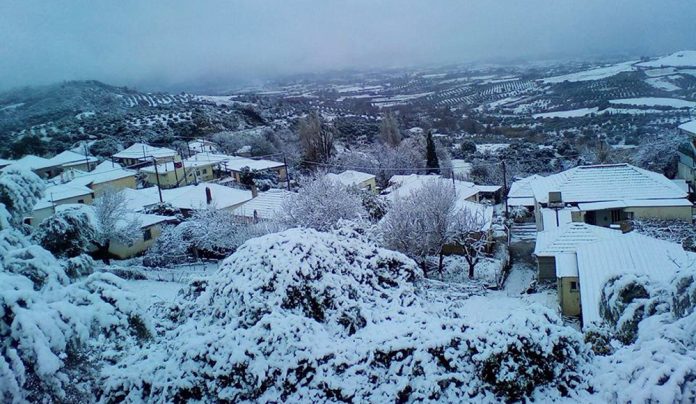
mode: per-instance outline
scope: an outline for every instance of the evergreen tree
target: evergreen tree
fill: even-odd
[[[433,140],[431,131],[428,131],[427,135],[426,144],[426,167],[428,170],[428,174],[432,173],[439,174],[440,170],[439,163],[436,151],[436,148]]]

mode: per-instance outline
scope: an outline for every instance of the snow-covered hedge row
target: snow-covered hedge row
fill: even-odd
[[[133,350],[127,358],[103,370],[103,401],[178,401],[190,399],[241,401],[245,400],[307,402],[342,400],[380,402],[426,399],[452,401],[495,400],[497,396],[514,399],[530,395],[540,385],[557,394],[568,393],[583,380],[577,370],[587,359],[579,333],[563,326],[558,317],[542,308],[521,310],[506,321],[472,329],[452,311],[420,297],[418,287],[422,274],[414,261],[399,253],[382,249],[349,231],[322,233],[308,229],[293,229],[248,241],[228,258],[213,277],[193,281],[168,311],[169,322],[161,337],[143,349]]]

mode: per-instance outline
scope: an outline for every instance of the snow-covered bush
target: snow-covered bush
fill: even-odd
[[[510,216],[514,221],[519,222],[531,216],[531,212],[530,211],[527,207],[523,206],[515,206],[510,209]]]
[[[490,385],[496,394],[515,401],[530,395],[538,386],[553,385],[562,395],[566,395],[583,384],[584,376],[579,369],[588,361],[581,334],[564,326],[562,321],[556,314],[545,308],[535,306],[528,314],[512,316],[506,321],[496,323],[482,330],[470,329],[464,334],[481,379]]]
[[[67,259],[62,262],[63,269],[70,279],[76,279],[84,277],[89,275],[94,272],[94,261],[89,255],[83,254],[78,256]]]
[[[88,251],[93,242],[96,238],[97,232],[94,221],[94,216],[89,210],[89,208],[77,207],[71,207],[59,211],[44,220],[34,234],[34,237],[41,246],[54,254],[59,256],[74,257]]]
[[[672,308],[674,315],[680,318],[693,313],[696,306],[696,274],[686,272],[677,275],[672,282],[673,292]]]
[[[668,241],[679,244],[687,251],[696,252],[696,226],[690,222],[678,220],[642,219],[640,220],[633,220],[631,223],[635,231],[658,239]]]
[[[0,173],[0,205],[4,205],[2,217],[6,217],[9,212],[13,224],[17,225],[22,222],[23,218],[30,213],[38,200],[43,196],[43,192],[45,185],[44,181],[31,171],[12,169]],[[7,228],[6,225],[0,228]]]
[[[94,373],[104,360],[113,360],[120,350],[149,335],[148,320],[142,317],[132,297],[122,291],[122,281],[110,274],[94,274],[72,283],[63,266],[51,253],[29,241],[16,231],[11,229],[0,231],[0,323],[0,402],[18,402],[93,401]],[[89,260],[78,257],[64,264],[76,272],[86,270]]]
[[[600,314],[605,321],[615,328],[616,337],[624,343],[632,343],[636,339],[639,323],[646,318],[658,314],[669,312],[671,308],[671,297],[668,290],[652,281],[645,275],[625,274],[611,279],[603,286],[600,304]]]
[[[307,178],[301,181],[301,191],[285,199],[279,218],[281,222],[289,227],[304,227],[324,231],[328,230],[340,220],[361,220],[367,218],[367,213],[359,196],[337,181],[331,179],[320,173],[314,178]]]
[[[635,343],[621,347],[612,355],[598,358],[595,373],[595,385],[604,398],[604,402],[637,403],[690,403],[696,401],[696,312],[675,321],[669,314],[656,315],[643,320],[640,325]]]
[[[494,401],[494,391],[504,397],[526,397],[537,386],[564,391],[579,382],[574,369],[586,362],[578,332],[562,327],[559,319],[547,311],[526,309],[499,323],[473,329],[450,311],[419,297],[417,285],[422,275],[415,263],[402,254],[382,249],[349,234],[320,233],[310,229],[294,229],[249,240],[226,260],[215,275],[191,282],[170,308],[167,317],[171,322],[156,340],[143,349],[133,349],[127,358],[103,370],[102,401],[213,401],[310,402],[343,401],[374,402],[413,401]],[[521,379],[504,385],[490,385],[483,379],[497,373],[501,380]],[[496,367],[499,358],[508,372]],[[518,349],[512,357],[505,352]]]

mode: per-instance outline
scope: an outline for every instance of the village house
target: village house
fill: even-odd
[[[156,169],[154,165],[141,168],[141,170],[146,176],[146,182],[153,186],[157,185],[163,188],[173,188],[184,185],[194,184],[200,182],[209,181],[215,179],[219,174],[218,168],[221,161],[207,160],[196,160],[191,158],[183,161],[170,162],[158,164]]]
[[[134,143],[133,145],[111,156],[113,161],[120,164],[125,167],[134,167],[152,164],[153,160],[159,163],[166,162],[180,161],[180,155],[174,150],[161,147],[156,147],[141,143]]]
[[[168,223],[172,223],[177,222],[175,218],[168,216],[164,216],[151,214],[133,213],[140,224],[140,234],[130,244],[122,243],[116,240],[111,241],[109,247],[109,253],[114,256],[120,259],[125,259],[130,258],[142,253],[150,247],[157,239],[161,234],[163,226]]]
[[[268,221],[274,219],[282,209],[284,202],[292,193],[283,189],[271,189],[267,191],[259,193],[256,197],[244,203],[232,211],[234,215],[248,222],[255,223],[259,221]]]
[[[109,161],[105,161],[96,166],[92,171],[86,172],[79,170],[70,169],[65,171],[50,181],[56,184],[66,183],[85,186],[93,190],[96,198],[108,190],[113,190],[117,191],[126,188],[131,188],[135,189],[137,184],[135,171],[121,168],[118,164]]]
[[[458,199],[465,200],[472,202],[479,202],[479,188],[473,183],[465,181],[447,179],[443,177],[435,175],[426,175],[413,174],[409,175],[395,175],[390,178],[388,187],[382,192],[389,201],[399,197],[406,197],[429,181],[439,181],[444,184],[453,185]]]
[[[218,145],[215,143],[207,140],[201,139],[197,139],[187,143],[188,151],[189,149],[189,154],[202,153],[218,153]]]
[[[535,174],[530,176],[513,181],[510,186],[507,196],[508,206],[513,207],[525,207],[532,211],[534,210],[535,204],[534,195],[531,184],[538,179],[543,178],[542,176]]]
[[[688,137],[689,141],[687,144],[680,145],[677,151],[679,156],[677,177],[685,180],[692,188],[696,188],[695,179],[696,181],[696,120],[695,120],[681,124],[678,129]]]
[[[560,226],[569,222],[583,222],[605,227],[622,224],[629,220],[644,218],[671,219],[692,222],[692,205],[682,187],[662,175],[624,163],[575,167],[558,174],[535,179],[531,184],[535,202],[535,214],[538,231]]]
[[[86,171],[91,169],[98,164],[98,159],[92,156],[87,156],[78,152],[67,150],[49,159],[32,155],[27,155],[16,161],[6,160],[7,164],[1,170],[20,169],[32,171],[40,177],[45,179],[55,177],[67,169],[74,169]]]
[[[347,170],[338,174],[330,173],[326,174],[326,177],[334,181],[336,181],[348,187],[355,187],[375,193],[377,193],[376,176],[371,174],[361,172],[352,170]]]
[[[680,266],[696,264],[696,254],[686,253],[680,245],[659,240],[632,232],[627,233],[617,230],[581,223],[571,223],[557,229],[539,232],[537,236],[537,243],[534,254],[537,258],[539,282],[556,282],[559,305],[563,314],[570,316],[582,316],[584,325],[599,321],[599,300],[603,286],[611,277],[623,274],[643,274],[659,280],[668,280]]]
[[[43,220],[55,214],[56,210],[56,206],[68,204],[86,204],[91,205],[94,198],[94,194],[93,190],[83,185],[67,183],[69,184],[63,184],[50,186],[45,189],[43,198],[37,202],[33,209],[31,216],[24,219],[27,223],[35,227],[39,226]]]
[[[227,210],[231,212],[236,208],[251,200],[253,196],[251,191],[233,188],[213,183],[201,183],[199,184],[161,190],[162,202],[182,211],[186,216],[196,210],[210,208]],[[147,208],[153,207],[160,203],[159,195],[160,191],[155,187],[133,190],[128,189],[122,190],[125,194],[128,208],[134,211],[142,211]]]

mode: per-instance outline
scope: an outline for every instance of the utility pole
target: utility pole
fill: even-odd
[[[161,189],[159,175],[158,171],[157,162],[155,158],[153,156],[152,159],[154,164],[156,179],[158,190],[160,204],[163,204],[163,201]]]
[[[83,145],[85,157],[87,167],[87,171],[91,171],[91,167],[90,166],[88,153],[87,144],[85,143],[83,143]]]
[[[509,220],[509,211],[507,193],[507,178],[506,165],[505,160],[502,160],[503,185],[503,194],[505,206],[505,218]]]
[[[291,190],[290,183],[290,179],[289,172],[288,168],[285,154],[283,154],[283,158],[285,169],[286,178],[287,190],[289,191]]]

